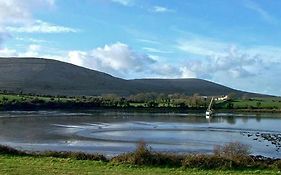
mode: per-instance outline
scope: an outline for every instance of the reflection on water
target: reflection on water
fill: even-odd
[[[124,112],[95,110],[97,111],[79,111],[75,112],[59,111],[36,111],[0,112],[0,143],[9,145],[26,150],[63,150],[74,151],[97,152],[103,153],[107,155],[113,155],[134,150],[136,144],[139,140],[143,140],[149,144],[153,150],[160,151],[182,153],[198,152],[211,153],[214,145],[237,141],[251,145],[253,154],[257,154],[274,157],[281,157],[280,153],[281,133],[281,114],[233,114],[221,113],[207,120],[204,114],[196,113],[174,113]]]

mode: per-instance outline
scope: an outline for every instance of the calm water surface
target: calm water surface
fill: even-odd
[[[20,111],[0,112],[0,144],[10,145],[19,149],[37,151],[48,150],[98,152],[110,156],[134,150],[137,142],[143,140],[149,144],[153,150],[158,151],[180,153],[193,153],[197,152],[208,153],[212,152],[214,145],[221,145],[230,142],[238,141],[242,143],[250,145],[253,154],[274,157],[281,157],[281,114],[227,114],[221,113],[209,120],[205,118],[204,114],[196,113],[157,113],[123,112],[100,110],[93,110],[91,111],[79,111],[75,112],[57,111]]]

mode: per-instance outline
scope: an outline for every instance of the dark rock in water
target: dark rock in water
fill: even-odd
[[[266,141],[270,142],[271,144],[272,145],[276,147],[276,151],[279,152],[281,147],[281,134],[266,133],[262,133],[256,132],[258,133],[253,133],[247,132],[247,135],[245,136],[250,137],[256,137],[252,139],[255,140],[259,142]],[[241,136],[242,134],[244,137],[246,132],[241,132]],[[268,144],[265,146],[269,147],[270,145]]]

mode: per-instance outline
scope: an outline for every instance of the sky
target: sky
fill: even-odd
[[[0,0],[0,57],[7,57],[17,56],[22,57],[40,57],[58,60],[100,71],[119,77],[127,79],[146,78],[198,78],[216,82],[235,89],[281,96],[281,0],[275,0],[145,0],[14,0]]]

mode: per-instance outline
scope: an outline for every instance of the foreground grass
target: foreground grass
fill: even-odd
[[[203,175],[208,174],[210,175],[229,174],[235,175],[236,174],[281,174],[276,170],[271,169],[257,170],[258,169],[252,170],[205,170],[193,169],[175,168],[155,167],[141,166],[125,165],[121,165],[103,162],[98,161],[82,160],[78,160],[66,158],[39,157],[29,156],[22,156],[0,155],[0,174],[9,174],[14,175],[23,174],[30,174],[28,175],[37,174],[43,175],[58,174],[95,174],[99,175],[106,174],[118,175],[120,174],[124,175],[128,174],[133,175],[142,175],[177,174]]]

